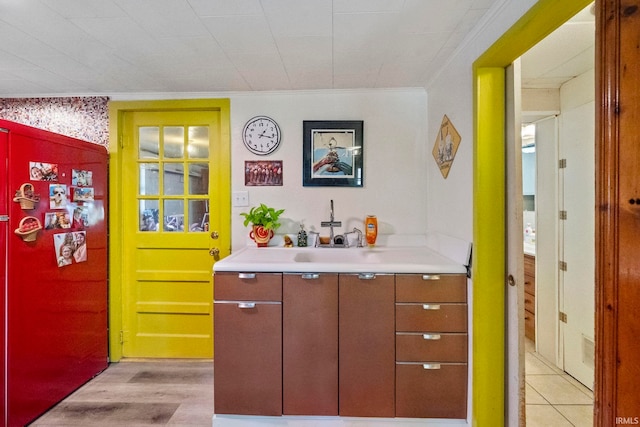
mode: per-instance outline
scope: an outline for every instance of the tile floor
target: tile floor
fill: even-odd
[[[110,365],[110,367],[30,425],[39,427],[82,426],[136,427],[166,425],[175,426],[210,426],[213,413],[213,363],[209,361],[164,360],[160,363],[156,360],[128,360]],[[532,342],[528,342],[525,361],[526,377],[526,413],[527,427],[592,427],[593,393],[570,376],[556,368],[536,353]]]
[[[525,368],[526,374],[526,427],[587,427],[593,425],[593,395],[592,391],[536,353],[533,342],[527,341],[526,348]]]
[[[161,360],[129,360],[113,364],[105,371],[79,389],[30,425],[40,427],[83,426],[136,427],[166,425],[173,426],[211,426],[213,413],[213,362],[200,360]]]

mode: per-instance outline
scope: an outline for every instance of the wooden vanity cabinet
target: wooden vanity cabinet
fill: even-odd
[[[418,418],[466,418],[467,408],[468,357],[467,314],[467,287],[465,275],[440,275],[396,274],[396,416]]]
[[[282,273],[235,273],[217,272],[214,277],[214,340],[215,344],[214,407],[215,413],[223,414],[267,415],[276,416],[282,413]]]
[[[285,273],[283,277],[283,414],[288,415],[338,415],[338,275],[329,273],[317,274],[289,274]]]
[[[525,321],[525,337],[535,342],[535,256],[524,254],[524,276],[525,284],[524,289]]]
[[[371,275],[339,274],[339,412],[341,416],[374,417],[395,417],[395,373],[394,312],[395,276],[382,274]]]

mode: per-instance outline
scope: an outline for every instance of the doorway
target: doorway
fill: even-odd
[[[506,313],[495,309],[496,305],[503,305],[505,301],[506,272],[504,191],[505,185],[505,68],[544,37],[588,5],[591,1],[574,0],[562,2],[542,0],[535,3],[530,10],[484,53],[474,62],[474,176],[474,301],[473,305],[474,319],[484,319],[479,323],[474,321],[474,367],[473,378],[474,390],[473,403],[474,422],[479,425],[501,425],[505,423],[503,416],[507,413],[507,422],[516,426],[519,422],[519,410],[512,411],[512,401],[518,399],[518,393],[508,395],[509,412],[495,406],[496,396],[504,396],[506,383],[493,381],[497,377],[504,377],[504,360],[496,360],[496,349],[505,349],[505,358],[517,358],[522,347],[518,341],[505,341],[504,335],[496,335],[496,329],[505,330],[505,321],[509,319],[518,321],[518,314]],[[509,381],[523,381],[518,372],[507,372]],[[483,218],[493,218],[490,222],[480,220]]]
[[[535,257],[535,343],[539,354],[592,390],[594,373],[595,249],[594,209],[595,195],[593,183],[595,179],[595,83],[594,68],[595,46],[595,17],[593,4],[585,8],[548,36],[522,55],[522,121],[535,131],[533,141],[523,138],[523,177],[535,175],[535,184],[522,189],[524,194],[532,194],[534,211],[526,211],[523,226],[526,250],[533,251]],[[535,172],[527,171],[527,164],[532,165]],[[536,159],[532,162],[524,161],[531,156]]]

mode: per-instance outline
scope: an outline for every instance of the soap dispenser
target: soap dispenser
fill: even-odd
[[[300,223],[300,231],[298,232],[297,239],[297,245],[300,247],[306,247],[307,245],[307,234],[305,230],[304,229],[304,225]]]
[[[378,229],[377,217],[374,215],[368,215],[365,220],[365,235],[367,243],[370,247],[374,246],[377,238],[377,227]]]

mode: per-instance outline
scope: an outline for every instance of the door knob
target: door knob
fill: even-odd
[[[219,248],[212,248],[211,250],[210,248],[209,254],[215,258],[217,258],[218,257],[220,252]]]
[[[214,239],[214,240],[219,238],[219,233],[216,231],[212,231],[210,234],[211,238]]]

